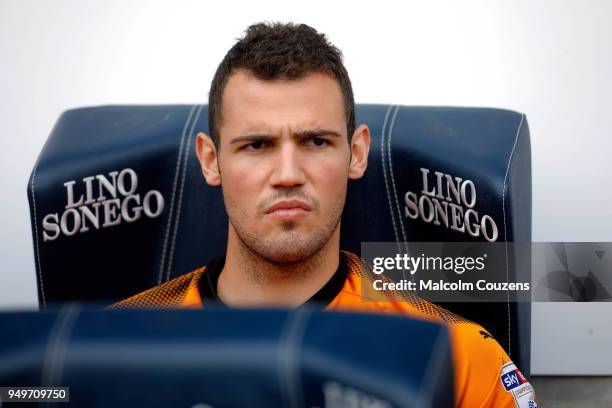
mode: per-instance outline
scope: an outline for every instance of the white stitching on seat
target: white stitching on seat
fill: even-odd
[[[386,171],[385,160],[385,132],[388,119],[390,112],[394,105],[390,105],[386,113],[382,128],[381,147],[381,160],[385,185],[390,212],[393,227],[396,240],[396,243],[400,241],[395,222],[394,212],[389,189]]]
[[[188,126],[197,105],[193,105],[189,113],[184,125],[179,146],[174,178],[173,187],[166,229],[162,251],[162,255],[158,278],[158,285],[162,283],[162,278],[165,260],[168,239],[171,227],[173,215],[173,210],[178,179],[179,178],[180,164],[182,160],[182,156],[184,140]]]
[[[400,223],[403,242],[407,242],[407,240],[404,229],[401,210],[399,205],[396,187],[394,176],[392,163],[391,144],[391,140],[394,128],[395,120],[398,112],[401,106],[397,106],[392,118],[390,126],[388,139],[387,144],[387,156],[389,164],[389,170],[391,177],[392,182],[391,184],[393,188],[393,193]]]
[[[181,212],[185,178],[186,177],[188,161],[190,156],[189,151],[192,145],[191,140],[196,124],[203,109],[204,105],[200,105],[193,121],[187,138],[188,142],[185,146],[184,156],[186,156],[183,166],[181,180],[181,184],[178,203],[176,213],[174,220],[174,229],[170,253],[168,260],[166,275],[166,280],[169,280],[171,271],[177,233],[180,220],[180,216]]]
[[[523,113],[517,130],[513,147],[508,160],[507,167],[503,183],[502,194],[502,207],[504,226],[505,253],[506,269],[506,282],[509,282],[509,273],[508,250],[507,231],[507,227],[505,205],[505,200],[506,182],[508,177],[509,171],[522,126],[525,116]],[[510,293],[508,289],[507,294],[507,303],[508,325],[508,354],[511,358],[511,327],[510,304]]]
[[[34,225],[35,235],[34,239],[36,252],[36,258],[37,262],[35,262],[37,269],[40,287],[43,306],[47,307],[46,306],[46,299],[44,289],[42,273],[42,266],[40,260],[38,239],[37,216],[36,204],[35,195],[35,181],[37,169],[40,160],[43,154],[50,139],[50,137],[48,137],[43,146],[39,154],[35,163],[32,175],[31,186],[32,201],[33,211]]]
[[[391,140],[394,128],[396,116],[402,106],[397,105],[392,115],[391,123],[387,132],[388,135],[387,140],[387,159],[389,166],[389,172],[392,180],[391,184],[393,188],[393,194],[398,214],[397,214],[400,225],[401,234],[403,239],[401,244],[399,234],[395,230],[397,246],[399,252],[408,253],[407,238],[406,238],[402,215],[398,200],[392,164],[392,157],[391,150],[392,142]],[[408,279],[405,269],[402,269],[402,274],[404,279]],[[408,278],[414,282],[414,275],[410,274]],[[390,206],[392,209],[392,205],[390,201]],[[392,214],[394,214],[393,210],[391,209]]]

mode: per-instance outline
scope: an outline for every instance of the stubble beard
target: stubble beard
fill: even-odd
[[[329,241],[340,222],[345,200],[345,194],[341,194],[334,202],[331,208],[326,212],[326,216],[319,227],[311,231],[298,231],[298,222],[292,221],[282,222],[282,232],[271,236],[262,236],[246,227],[248,217],[243,209],[233,207],[228,209],[228,218],[243,248],[254,255],[274,264],[295,264],[303,262],[315,256]],[[316,213],[320,211],[317,204],[312,210]]]

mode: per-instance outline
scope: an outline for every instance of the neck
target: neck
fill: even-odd
[[[299,262],[289,263],[275,263],[263,258],[245,246],[243,242],[238,237],[230,224],[228,235],[228,243],[225,264],[218,281],[217,293],[221,301],[230,306],[276,306],[295,307],[304,303],[322,288],[332,277],[338,268],[339,264],[339,237],[340,225],[337,226],[327,243],[317,252],[308,258]]]

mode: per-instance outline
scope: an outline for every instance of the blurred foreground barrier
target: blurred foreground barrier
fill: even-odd
[[[88,406],[121,407],[125,406],[214,408],[231,407],[377,407],[453,407],[453,373],[447,328],[436,323],[393,316],[327,312],[303,308],[294,311],[272,310],[128,310],[108,311],[85,309],[73,304],[60,309],[37,312],[5,312],[0,315],[0,386],[56,386],[69,387],[70,404],[60,403],[56,406]]]

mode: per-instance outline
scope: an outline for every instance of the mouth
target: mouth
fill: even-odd
[[[277,202],[266,210],[265,215],[277,220],[284,221],[296,220],[305,217],[311,211],[311,207],[303,201],[294,200]]]

